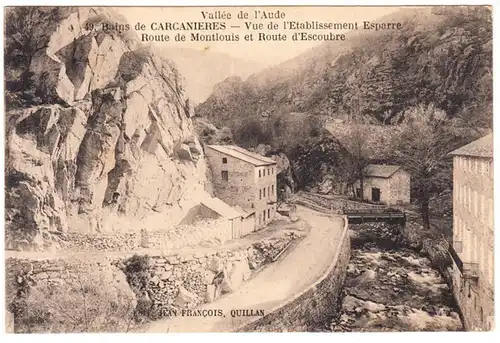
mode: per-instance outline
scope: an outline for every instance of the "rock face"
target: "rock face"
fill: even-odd
[[[31,84],[43,100],[43,104],[24,103],[24,108],[15,108],[7,113],[6,191],[7,247],[16,248],[20,241],[31,247],[41,247],[56,234],[68,231],[88,231],[139,230],[143,227],[164,227],[179,222],[196,197],[203,193],[206,173],[202,149],[194,132],[191,120],[192,110],[184,90],[183,80],[171,62],[159,58],[155,52],[139,46],[129,31],[102,30],[102,22],[124,22],[110,11],[98,8],[53,9],[30,9],[42,12],[37,15],[48,17],[45,26],[36,28],[40,39],[47,42],[46,47],[34,53],[24,72],[29,72]],[[7,24],[21,15],[14,10],[5,17]],[[89,31],[89,22],[94,29]]]

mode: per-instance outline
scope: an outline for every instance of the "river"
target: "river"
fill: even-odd
[[[351,244],[352,248],[339,314],[330,324],[329,330],[336,332],[365,331],[462,331],[463,327],[452,293],[439,271],[433,268],[431,262],[423,255],[406,247],[398,241],[397,227],[381,223],[367,223],[356,225],[350,225]]]

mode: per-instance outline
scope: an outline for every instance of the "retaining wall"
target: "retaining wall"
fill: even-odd
[[[315,204],[326,209],[328,209],[332,212],[342,214],[344,210],[374,209],[378,209],[385,208],[385,205],[380,205],[361,202],[354,201],[341,197],[328,197],[323,195],[311,193],[304,192],[300,192],[297,194],[298,198],[298,202],[302,198]]]
[[[203,220],[194,224],[186,225],[178,225],[173,227],[160,230],[141,229],[135,232],[125,233],[87,233],[69,232],[62,235],[59,242],[61,247],[57,250],[78,251],[102,251],[125,252],[145,248],[149,248],[161,250],[175,250],[193,246],[197,246],[205,242],[218,244],[232,239],[232,230],[229,221],[224,219],[216,219],[214,220]]]
[[[265,316],[254,320],[242,326],[234,331],[243,332],[257,331],[262,332],[311,331],[314,327],[321,326],[337,315],[338,305],[346,275],[346,272],[350,257],[350,241],[348,231],[347,219],[344,217],[344,226],[341,238],[337,247],[337,252],[328,270],[313,284],[304,291],[272,310]]]
[[[191,252],[187,251],[180,253],[138,253],[137,256],[147,256],[147,271],[149,282],[143,295],[137,295],[138,299],[146,303],[151,310],[148,314],[153,318],[164,316],[172,309],[193,308],[201,304],[215,301],[222,293],[230,293],[236,289],[256,271],[263,265],[269,262],[295,238],[290,235],[285,236],[231,249],[197,249]],[[112,280],[120,280],[123,288],[132,294],[132,290],[128,285],[124,271],[134,253],[99,253],[49,254],[49,256],[37,257],[37,253],[22,252],[18,257],[15,252],[13,257],[7,257],[5,262],[7,283],[6,290],[6,302],[8,307],[18,296],[20,290],[33,287],[43,289],[48,285],[53,285],[62,289],[78,289],[81,280],[102,272],[111,273]]]

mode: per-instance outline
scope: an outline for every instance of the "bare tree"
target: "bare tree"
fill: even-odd
[[[445,113],[431,105],[427,106],[420,105],[403,112],[398,120],[401,120],[401,131],[394,143],[394,155],[396,162],[411,174],[412,191],[420,207],[424,228],[429,230],[430,224],[430,216],[429,203],[431,196],[451,187],[452,177],[452,166],[451,159],[447,154],[461,144],[449,128]]]
[[[367,135],[366,128],[367,126],[358,121],[351,124],[349,133],[349,137],[345,144],[347,149],[351,155],[353,164],[352,169],[353,169],[351,182],[358,180],[360,181],[360,196],[363,200],[364,189],[365,169],[369,161],[369,148],[367,144],[366,135]]]
[[[360,80],[356,80],[355,91],[356,95],[350,115],[349,115],[351,122],[349,134],[349,138],[346,143],[346,148],[352,156],[353,164],[353,181],[360,180],[360,196],[363,200],[364,189],[365,169],[369,161],[369,147],[367,141],[367,125],[365,125],[363,116],[364,104],[361,92],[360,85],[364,77],[363,69],[359,58],[357,62]]]

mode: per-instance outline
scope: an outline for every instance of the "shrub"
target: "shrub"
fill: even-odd
[[[148,269],[150,264],[149,260],[149,256],[146,255],[140,256],[136,254],[129,259],[125,262],[125,267],[124,271],[127,278],[127,281],[132,289],[136,295],[141,295],[146,292],[149,284],[150,276]]]
[[[74,277],[56,282],[44,281],[29,287],[13,301],[10,307],[14,315],[15,331],[21,333],[49,332],[54,333],[83,332],[127,332],[133,327],[133,313],[136,303],[135,296],[128,286],[122,273],[110,266],[103,269],[90,268],[78,272]]]
[[[134,317],[137,322],[143,322],[154,317],[152,306],[153,304],[148,295],[150,276],[149,270],[150,262],[149,256],[146,255],[140,256],[136,254],[126,261],[124,271],[126,275],[128,283],[137,297],[137,305],[134,312]]]

